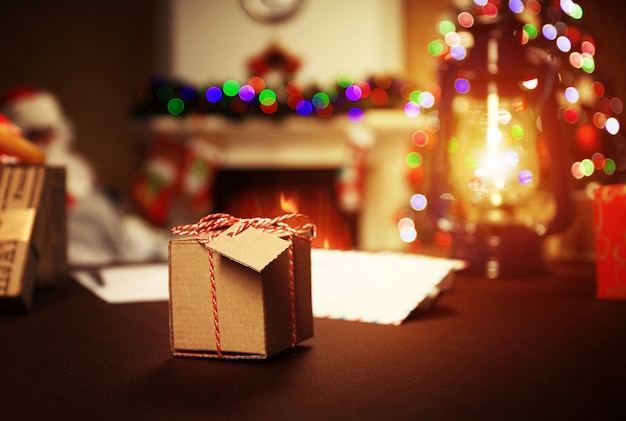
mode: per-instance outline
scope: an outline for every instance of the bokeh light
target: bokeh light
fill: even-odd
[[[496,17],[498,14],[498,6],[497,6],[493,3],[487,3],[482,7],[482,11],[485,16],[492,17]]]
[[[428,201],[425,195],[420,193],[416,193],[418,194],[415,194],[411,197],[410,202],[412,208],[417,211],[423,211],[427,206]]]
[[[517,124],[516,124],[511,127],[511,132],[510,130],[511,135],[514,140],[519,141],[523,139],[525,135],[525,133],[524,129],[521,125]]]
[[[423,158],[421,154],[417,152],[414,151],[407,154],[406,158],[406,162],[409,167],[414,168],[421,166],[423,161]]]
[[[318,92],[312,97],[311,102],[317,110],[326,108],[330,103],[330,99],[328,95],[324,92]]]
[[[577,69],[578,69],[582,68],[583,64],[583,56],[581,53],[577,52],[572,52],[569,56],[569,61],[571,66]]]
[[[415,118],[420,115],[421,111],[421,109],[420,105],[412,101],[410,101],[406,103],[404,107],[404,111],[407,116],[411,118]]]
[[[456,29],[454,23],[448,20],[443,20],[439,22],[438,26],[438,30],[440,34],[445,36],[446,35],[455,31]]]
[[[456,60],[462,60],[467,56],[467,52],[465,48],[461,45],[456,45],[450,48],[450,56]]]
[[[262,78],[257,76],[252,76],[248,81],[248,85],[249,85],[253,88],[255,93],[260,93],[266,86],[265,87],[265,82]],[[288,84],[287,89],[289,89],[289,85]]]
[[[409,243],[414,241],[417,237],[417,232],[415,227],[415,223],[412,218],[407,217],[403,217],[398,221],[397,225],[402,241]]]
[[[289,81],[286,86],[286,90],[289,95],[296,95],[294,96],[302,95],[304,91],[304,86],[302,82],[294,79],[294,80]]]
[[[364,99],[369,97],[371,92],[371,88],[370,84],[365,81],[361,81],[356,83],[356,84],[361,90],[361,98]]]
[[[352,84],[354,83],[354,78],[348,73],[343,72],[345,73],[340,73],[337,78],[337,82],[340,87],[346,88]]]
[[[450,32],[445,35],[444,39],[447,45],[451,47],[459,46],[461,44],[461,40],[460,35],[456,32]]]
[[[583,54],[583,57],[582,68],[585,72],[589,73],[593,73],[595,69],[595,61],[592,56]]]
[[[346,98],[350,100],[351,101],[357,101],[361,99],[362,93],[362,89],[357,85],[351,85],[346,88],[345,92]]]
[[[269,89],[265,89],[259,93],[259,101],[262,105],[269,106],[273,105],[276,102],[277,98],[276,94],[273,90]]]
[[[592,42],[588,41],[583,41],[581,44],[581,52],[584,53],[594,56],[595,54],[595,46]]]
[[[307,100],[301,100],[296,106],[296,112],[301,116],[306,116],[311,114],[313,110],[313,105]]]
[[[206,90],[205,97],[209,102],[216,103],[220,101],[223,95],[221,89],[215,86],[211,86]]]
[[[610,108],[613,113],[617,114],[621,114],[623,110],[623,102],[618,98],[611,98],[610,103]]]
[[[195,88],[189,85],[185,85],[180,88],[180,90],[179,95],[182,100],[187,102],[192,101],[197,98],[197,93]]]
[[[419,93],[418,97],[418,101],[419,105],[425,108],[430,108],[435,105],[435,100],[434,96],[431,92],[425,91]]]
[[[443,41],[439,40],[435,40],[431,42],[430,42],[428,46],[428,50],[431,55],[434,56],[439,56],[443,54],[446,50],[446,47]]]
[[[529,185],[532,183],[533,179],[533,174],[531,171],[527,170],[523,170],[519,172],[518,176],[518,180],[520,184],[525,185]]]
[[[598,138],[598,133],[592,125],[588,124],[585,124],[578,127],[575,134],[576,139],[577,143],[585,149],[590,149],[595,148]]]
[[[185,106],[183,101],[179,98],[172,98],[172,99],[168,101],[167,106],[168,112],[172,115],[177,115],[181,114],[184,110]]]
[[[370,99],[374,105],[379,106],[383,106],[387,104],[388,100],[388,95],[384,89],[380,88],[375,88],[371,91],[370,98]]]
[[[363,119],[364,117],[364,113],[362,109],[356,107],[349,110],[348,111],[347,115],[349,120],[353,123],[360,123]]]
[[[588,177],[592,175],[595,169],[594,162],[590,159],[586,158],[581,161],[581,168],[583,175]]]
[[[606,175],[611,175],[615,172],[617,168],[616,164],[614,160],[608,157],[605,161],[604,171]]]
[[[556,44],[558,49],[563,52],[569,52],[571,49],[572,45],[570,39],[565,36],[559,36],[556,40]]]
[[[318,116],[324,118],[328,118],[332,116],[334,110],[332,104],[328,104],[326,107],[320,108],[315,107],[314,111],[315,111]]]
[[[523,12],[524,10],[524,4],[522,0],[509,0],[509,9],[513,12],[518,14]]]
[[[606,131],[611,134],[614,135],[618,133],[620,129],[620,125],[619,121],[615,118],[611,117],[606,120],[605,127]]]
[[[575,124],[578,121],[579,115],[578,111],[573,108],[569,107],[564,110],[563,117],[565,121],[571,124]]]
[[[468,12],[461,12],[458,16],[457,20],[462,27],[467,28],[471,28],[474,24],[475,20],[472,14]]]
[[[470,88],[470,83],[467,79],[463,78],[457,78],[454,83],[455,90],[459,93],[461,94],[465,94],[469,92]]]
[[[604,129],[607,119],[607,118],[605,114],[601,112],[595,112],[593,116],[593,122],[596,128],[600,129]]]
[[[266,114],[274,114],[278,109],[278,102],[274,102],[270,105],[260,104],[261,111]]]
[[[564,96],[567,101],[571,103],[577,103],[579,99],[579,93],[577,89],[573,87],[567,87],[564,92]]]
[[[523,31],[527,34],[530,39],[534,39],[536,38],[538,34],[538,30],[537,29],[534,25],[530,24],[525,24],[523,27]]]
[[[551,24],[545,24],[542,28],[542,33],[545,38],[549,40],[555,40],[558,34],[557,30],[555,26]]]
[[[240,84],[236,81],[231,79],[224,82],[222,88],[224,94],[230,97],[233,97],[239,94]]]
[[[591,159],[593,163],[596,170],[600,170],[604,168],[605,166],[606,160],[603,154],[598,152],[597,152],[592,155]]]
[[[414,132],[412,136],[412,141],[415,145],[419,147],[423,147],[427,145],[428,141],[428,134],[424,131],[420,130],[415,132]]]
[[[541,4],[536,0],[528,0],[526,3],[526,9],[531,13],[537,15],[542,12],[541,11]]]
[[[584,176],[583,170],[582,170],[580,162],[576,162],[572,164],[571,171],[572,174],[575,179],[582,179]]]
[[[575,19],[581,19],[583,15],[582,7],[571,0],[560,0],[560,4],[561,8],[566,14]]]
[[[248,101],[252,100],[255,96],[255,89],[251,85],[245,84],[240,87],[238,95],[244,101]]]

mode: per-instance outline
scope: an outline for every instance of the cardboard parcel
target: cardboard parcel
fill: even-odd
[[[16,165],[0,165],[0,312],[23,312],[30,309],[35,286],[48,286],[62,280],[67,274],[66,244],[67,240],[66,222],[65,170],[61,168],[53,168],[40,165],[20,164]]]
[[[205,242],[199,241],[199,236],[189,236],[171,241],[169,247],[170,330],[173,355],[218,358],[262,359],[285,350],[313,336],[313,318],[311,292],[310,231],[300,235],[268,231],[251,226],[241,227],[242,222],[235,222],[232,226]]]

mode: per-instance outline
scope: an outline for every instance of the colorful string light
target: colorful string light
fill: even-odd
[[[575,187],[601,183],[626,182],[626,138],[621,132],[621,115],[623,111],[623,102],[618,98],[608,96],[604,83],[596,79],[596,65],[597,45],[590,33],[580,27],[584,13],[582,7],[573,0],[548,1],[528,0],[462,0],[454,2],[457,6],[454,17],[436,22],[436,32],[441,36],[427,44],[427,52],[433,57],[442,61],[462,61],[472,53],[473,42],[472,29],[479,22],[495,18],[501,14],[512,13],[520,22],[522,29],[518,40],[521,44],[546,50],[560,59],[559,82],[555,89],[560,106],[558,116],[566,127],[566,147],[572,152],[573,162],[571,172],[574,179],[582,184]],[[470,156],[464,163],[477,174],[467,186],[477,193],[484,189],[477,157]],[[455,93],[462,95],[470,93],[472,88],[469,81],[461,76],[454,83]],[[440,123],[435,104],[427,120],[431,131],[437,132]],[[514,124],[509,133],[511,141],[518,142],[525,138],[524,128]],[[526,185],[533,182],[534,174],[527,170],[521,170],[517,177],[519,183]],[[419,150],[427,145],[422,135],[413,134],[412,147]],[[540,147],[539,154],[544,166],[549,165],[549,153]],[[532,90],[537,87],[538,79],[522,82],[524,89]],[[456,139],[446,140],[449,153],[454,153],[458,147]],[[425,106],[412,96],[410,100],[422,107],[423,114]],[[514,155],[506,155],[505,162],[515,162]],[[409,181],[415,186],[412,172],[408,171]],[[409,200],[412,207],[415,195]],[[407,157],[407,166],[412,164]],[[520,102],[519,107],[527,106]]]
[[[356,123],[362,121],[364,109],[373,108],[402,107],[414,89],[411,83],[384,75],[379,75],[365,80],[356,80],[346,73],[337,77],[337,84],[320,89],[305,85],[297,79],[292,79],[286,82],[285,86],[270,88],[262,77],[254,76],[243,82],[230,79],[220,84],[215,84],[203,87],[195,87],[157,76],[148,81],[147,86],[142,86],[136,93],[133,114],[135,118],[150,117],[161,114],[182,117],[195,112],[211,114],[219,114],[229,117],[244,117],[250,115],[269,115],[280,117],[293,113],[300,116],[315,116],[326,118],[340,114],[347,115],[349,120]],[[415,106],[406,111],[412,116],[417,115]],[[177,100],[170,104],[173,99]]]

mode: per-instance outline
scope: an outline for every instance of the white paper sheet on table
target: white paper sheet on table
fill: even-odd
[[[167,300],[169,296],[168,277],[168,263],[157,263],[153,264],[139,264],[105,267],[99,270],[99,275],[104,285],[98,285],[92,270],[77,270],[73,272],[74,278],[85,287],[107,302],[112,303],[124,303],[158,301]]]
[[[429,305],[440,292],[450,287],[454,271],[465,267],[462,261],[411,254],[391,252],[357,252],[319,249],[312,252],[312,285],[313,307],[315,316],[320,317],[376,323],[398,325],[415,309],[421,305]]]
[[[463,268],[463,261],[394,252],[365,252],[312,249],[312,300],[314,316],[319,317],[398,325],[418,306],[426,304],[449,285],[454,271]],[[75,279],[107,303],[124,303],[167,300],[169,296],[168,283],[168,267],[166,263],[115,266],[102,268],[99,273],[103,282],[102,286],[97,284],[91,272],[86,270],[78,270],[74,272]]]

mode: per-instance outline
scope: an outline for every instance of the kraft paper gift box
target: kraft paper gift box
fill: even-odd
[[[626,184],[617,184],[613,185],[607,185],[597,188],[594,193],[594,227],[596,252],[597,298],[608,299],[626,299]]]
[[[302,232],[304,236],[264,231],[251,226],[242,230],[241,223],[237,222],[206,243],[199,242],[195,236],[172,240],[169,245],[170,331],[171,348],[174,356],[185,356],[215,358],[262,359],[285,350],[313,336],[313,317],[311,295],[310,231]],[[209,268],[213,261],[213,275]]]
[[[0,165],[0,312],[24,312],[31,308],[35,287],[49,286],[65,278],[67,274],[66,246],[67,242],[65,180],[65,169],[38,165],[20,164],[16,165]]]

